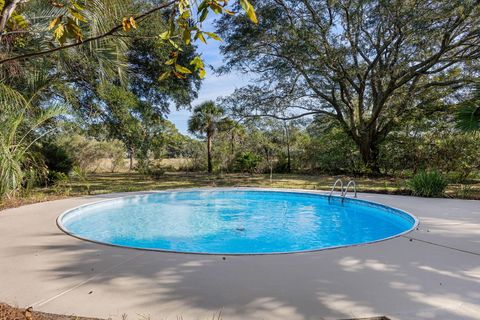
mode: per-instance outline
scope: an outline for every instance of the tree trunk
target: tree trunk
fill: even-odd
[[[208,172],[209,174],[212,173],[213,169],[212,162],[212,136],[210,133],[207,137],[207,156],[208,168]]]
[[[287,172],[290,173],[291,173],[291,160],[290,145],[291,144],[287,143]]]
[[[0,33],[4,32],[8,21],[12,15],[18,5],[23,2],[27,2],[27,0],[12,0],[10,1],[6,1],[2,11],[0,13]]]
[[[273,180],[273,166],[270,162],[269,166],[270,168],[270,184],[272,184]]]
[[[291,173],[291,161],[290,142],[290,135],[289,130],[285,121],[284,126],[285,130],[285,134],[287,150],[287,173]]]
[[[129,153],[129,170],[132,171],[133,169],[133,165],[134,149],[132,148],[130,148]]]
[[[362,159],[367,168],[374,174],[380,174],[380,168],[378,163],[379,151],[378,141],[369,137],[365,137],[363,136],[356,140]]]

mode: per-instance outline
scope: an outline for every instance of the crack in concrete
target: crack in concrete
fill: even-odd
[[[436,246],[465,253],[477,256],[480,256],[480,253],[462,249],[457,248],[429,241],[420,239],[406,235],[401,235],[401,237],[411,240],[413,240]]]
[[[138,258],[139,257],[145,254],[146,253],[140,253],[136,255],[119,263],[114,265],[95,275],[77,284],[72,287],[61,292],[51,297],[46,299],[40,300],[29,305],[27,306],[33,308],[42,306],[68,293],[73,291],[78,288],[88,283],[101,275],[116,269],[117,268],[126,263]]]

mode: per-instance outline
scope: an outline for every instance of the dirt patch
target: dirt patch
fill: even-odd
[[[80,317],[72,315],[62,315],[54,314],[39,312],[34,311],[30,309],[21,309],[9,306],[10,305],[0,303],[0,320],[103,320],[96,318],[90,318]],[[378,317],[364,318],[360,318],[344,319],[347,320],[390,320],[389,318],[382,316]],[[219,317],[218,320],[222,320]]]
[[[391,319],[383,316],[379,317],[375,317],[365,318],[360,318],[344,319],[347,320],[389,320]]]
[[[22,309],[9,306],[10,305],[0,303],[0,320],[100,320],[102,319],[80,317],[72,315],[60,315],[40,312],[34,311],[30,309]]]

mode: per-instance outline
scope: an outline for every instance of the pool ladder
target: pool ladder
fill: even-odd
[[[343,182],[341,179],[337,179],[333,185],[329,195],[328,197],[328,201],[330,204],[330,200],[335,189],[338,183],[339,185],[340,183],[340,189],[342,200],[342,205],[348,192],[350,186],[354,187],[353,188],[354,193],[354,197],[357,198],[356,182],[353,180],[349,180],[349,181],[344,189],[344,185]]]

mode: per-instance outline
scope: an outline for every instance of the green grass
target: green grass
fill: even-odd
[[[92,173],[87,176],[88,183],[78,180],[74,180],[61,187],[39,188],[34,190],[27,196],[21,198],[6,200],[0,203],[0,209],[31,203],[89,194],[93,195],[118,192],[127,192],[151,190],[161,190],[177,188],[210,187],[249,187],[292,188],[329,191],[335,180],[339,178],[347,181],[353,177],[343,176],[290,174],[274,174],[271,183],[268,174],[258,174],[254,175],[240,174],[208,175],[204,173],[193,173],[177,172],[167,173],[159,179],[155,180],[147,176],[136,173]],[[355,177],[357,185],[357,191],[396,194],[409,194],[406,180],[399,178],[381,177],[377,178],[363,177]],[[480,199],[480,180],[471,180],[468,185],[453,184],[449,185],[446,192],[447,197],[474,199]]]

